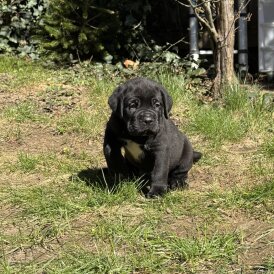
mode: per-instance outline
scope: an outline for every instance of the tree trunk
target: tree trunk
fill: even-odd
[[[213,44],[213,51],[215,70],[215,76],[212,88],[212,94],[215,99],[219,99],[221,97],[226,86],[232,84],[236,81],[234,70],[234,46],[235,30],[234,26],[235,21],[234,14],[234,0],[221,0],[216,3],[216,30],[218,34],[217,38]]]

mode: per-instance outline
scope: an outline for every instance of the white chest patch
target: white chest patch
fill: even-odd
[[[144,153],[142,149],[140,144],[137,143],[132,141],[132,140],[125,139],[123,140],[127,143],[124,145],[125,155],[126,157],[130,157],[133,160],[137,162],[140,162]]]

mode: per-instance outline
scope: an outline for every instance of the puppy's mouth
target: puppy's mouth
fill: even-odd
[[[154,127],[144,128],[141,129],[133,124],[129,124],[127,128],[130,135],[135,136],[151,136],[156,135],[159,131],[159,127],[155,125]]]
[[[140,110],[133,116],[127,121],[127,128],[129,133],[133,136],[149,136],[157,134],[159,131],[159,123],[158,118],[156,113],[152,111],[146,111]]]

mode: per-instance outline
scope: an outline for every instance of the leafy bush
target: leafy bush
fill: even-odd
[[[157,19],[159,10],[163,10],[163,4],[149,0],[139,0],[135,1],[127,0],[81,0],[77,1],[71,0],[2,0],[0,4],[0,52],[14,52],[23,56],[28,55],[33,58],[38,58],[37,49],[39,45],[39,53],[52,61],[73,63],[81,60],[103,60],[109,63],[114,63],[124,57],[141,61],[163,61],[169,63],[179,57],[174,53],[169,51],[173,46],[165,41],[158,42],[159,31],[153,32],[151,28],[152,20],[157,26],[161,18]]]
[[[41,44],[41,52],[56,61],[84,59],[95,57],[100,59],[103,58],[109,61],[112,59],[109,52],[113,53],[119,46],[117,42],[117,36],[119,32],[120,24],[117,13],[109,8],[110,5],[104,1],[82,0],[78,1],[70,0],[66,1],[60,0],[51,0],[47,11],[40,24],[40,29],[37,37]]]
[[[47,0],[18,0],[14,1],[8,0],[2,0],[0,3],[0,53],[8,52],[9,53],[13,52],[18,54],[22,56],[28,55],[33,58],[38,58],[35,50],[35,42],[30,38],[34,28],[39,21],[47,6]]]
[[[103,0],[87,0],[75,1],[51,0],[47,12],[40,23],[40,29],[38,30],[37,37],[41,44],[41,52],[53,61],[64,61],[75,62],[88,59],[103,60],[109,63],[114,62],[121,59],[121,56],[126,56],[132,59],[136,59],[144,61],[159,60],[170,61],[178,56],[157,45],[153,39],[147,34],[147,17],[151,10],[150,2],[146,0],[131,1],[127,0],[120,1],[116,0],[107,1]]]

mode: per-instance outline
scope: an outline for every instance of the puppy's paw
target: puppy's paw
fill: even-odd
[[[188,182],[184,180],[171,179],[168,183],[169,183],[169,188],[170,190],[183,189],[188,189],[189,187]]]
[[[150,191],[146,194],[146,198],[156,198],[156,197],[164,195],[167,191],[167,186],[163,185],[152,185]]]

